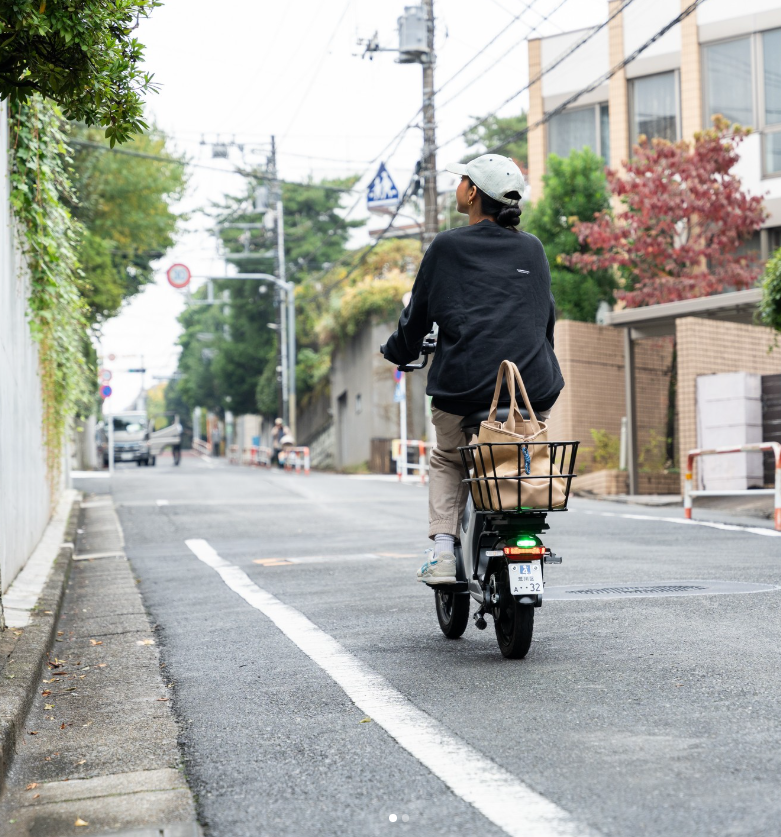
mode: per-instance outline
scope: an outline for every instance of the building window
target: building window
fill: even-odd
[[[608,166],[610,163],[610,143],[609,120],[609,108],[607,104],[602,104],[599,109],[600,141],[600,154]]]
[[[752,58],[751,39],[747,37],[730,41],[703,46],[705,87],[705,107],[706,127],[710,127],[712,115],[721,114],[732,122],[745,126],[755,125],[753,102],[754,98],[752,72]]]
[[[765,174],[781,174],[781,63],[779,59],[781,47],[781,30],[771,30],[763,33],[762,39],[763,65],[764,133],[764,158]]]
[[[763,33],[764,79],[765,123],[769,125],[774,124],[781,124],[781,63],[779,59],[781,48],[781,29]]]
[[[580,150],[587,147],[609,162],[609,121],[607,104],[564,111],[550,119],[548,137],[549,152],[565,158],[574,150]]]
[[[678,140],[677,73],[669,72],[637,79],[632,82],[632,113],[631,118],[632,142],[636,143],[641,134],[649,138],[661,138],[672,141]]]

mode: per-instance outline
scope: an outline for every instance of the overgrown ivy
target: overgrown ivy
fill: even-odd
[[[62,127],[62,116],[57,106],[36,94],[23,102],[15,101],[9,104],[11,205],[15,217],[19,252],[24,256],[20,269],[26,271],[29,284],[28,310],[32,337],[37,340],[43,411],[43,430],[48,476],[53,489],[59,480],[66,426],[69,418],[87,406],[90,378],[85,359],[88,343],[84,304],[80,292],[80,273],[76,254],[81,229],[60,199],[71,191],[67,168],[69,156]]]

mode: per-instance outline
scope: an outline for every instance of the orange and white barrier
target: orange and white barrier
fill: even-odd
[[[724,447],[707,450],[695,449],[688,452],[684,489],[684,511],[686,519],[692,519],[693,499],[697,497],[712,496],[731,496],[748,495],[753,496],[774,495],[774,521],[776,530],[781,532],[781,443],[775,442],[766,442],[732,447]],[[694,490],[692,487],[694,459],[700,456],[759,451],[773,451],[775,463],[775,475],[774,488],[768,489],[724,490]]]
[[[285,448],[280,454],[280,460],[283,462],[285,471],[290,471],[294,470],[299,475],[302,471],[307,477],[310,473],[310,451],[309,447],[293,447]]]
[[[418,472],[422,484],[426,484],[429,467],[429,458],[428,453],[434,444],[419,440],[407,440],[393,439],[392,444],[392,455],[396,463],[396,471],[399,481]],[[410,450],[418,452],[418,462],[409,462]]]

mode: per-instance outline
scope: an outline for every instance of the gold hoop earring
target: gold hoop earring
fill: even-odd
[[[468,202],[468,204],[470,207],[473,203],[474,202],[470,199]]]

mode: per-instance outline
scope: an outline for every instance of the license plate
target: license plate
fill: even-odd
[[[509,576],[511,591],[513,595],[543,595],[543,577],[541,563],[538,561],[529,563],[515,562],[508,562],[509,572]]]
[[[135,457],[133,453],[123,453],[119,456],[121,460],[131,460]]]

